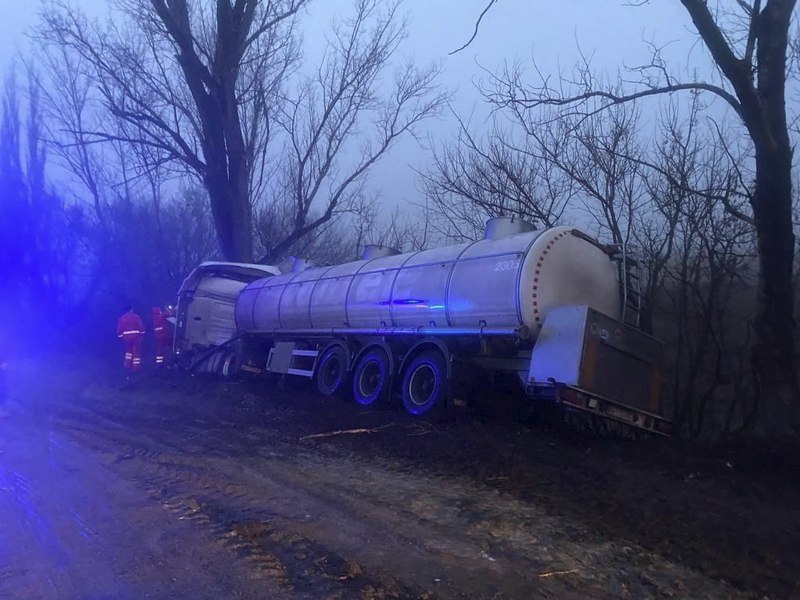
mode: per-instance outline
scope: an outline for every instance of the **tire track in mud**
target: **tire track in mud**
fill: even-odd
[[[412,554],[417,567],[417,577],[438,586],[437,597],[460,597],[459,589],[485,590],[481,597],[495,597],[504,578],[506,586],[526,590],[530,588],[531,581],[508,569],[498,569],[489,556],[459,533],[435,528],[433,520],[425,517],[421,520],[409,511],[397,511],[395,507],[386,503],[360,500],[347,488],[337,484],[335,474],[320,485],[298,474],[302,469],[295,468],[297,456],[319,463],[319,457],[290,444],[275,444],[284,447],[286,455],[270,449],[259,453],[261,459],[268,461],[269,475],[265,476],[251,466],[238,465],[239,470],[251,481],[259,480],[260,486],[231,483],[220,473],[231,464],[221,464],[219,469],[206,467],[216,459],[181,456],[177,447],[167,454],[138,446],[148,441],[141,435],[119,427],[92,428],[84,421],[78,426],[73,425],[72,434],[80,444],[102,451],[113,448],[111,461],[114,466],[138,459],[144,461],[134,476],[142,479],[141,470],[151,474],[143,479],[156,500],[168,498],[167,503],[183,517],[196,519],[222,526],[215,529],[215,536],[236,538],[236,524],[243,522],[278,522],[279,528],[270,537],[293,542],[287,552],[289,564],[302,563],[308,554],[304,546],[320,546],[310,538],[320,537],[321,531],[313,522],[306,522],[302,513],[292,513],[290,501],[281,500],[282,496],[296,499],[298,504],[311,506],[315,514],[327,512],[345,528],[350,528],[358,539],[354,542],[335,540],[352,555],[359,553],[360,538],[381,537],[380,546],[387,546],[406,555]],[[329,569],[333,568],[333,580],[347,582],[355,573],[372,572],[359,563],[345,561],[338,553],[322,552]],[[404,588],[397,580],[382,573],[380,577],[384,590],[374,584],[367,585],[373,595],[391,597],[423,597],[426,592],[396,591]],[[278,504],[285,514],[281,517],[265,513],[261,505]],[[205,431],[207,445],[213,445],[226,431]],[[314,487],[327,487],[335,493],[311,492]],[[449,582],[457,589],[445,594],[441,588]],[[351,514],[366,522],[358,524],[348,523]],[[309,577],[308,569],[299,568],[302,577]],[[384,548],[387,562],[395,560]],[[330,579],[331,575],[323,569],[322,576]],[[296,544],[300,544],[300,553],[294,552]],[[213,510],[224,505],[224,511]],[[239,512],[234,517],[234,506]],[[519,565],[522,570],[530,565]]]
[[[321,598],[357,597],[370,598],[428,598],[429,593],[384,574],[373,574],[360,564],[348,560],[308,536],[299,534],[294,521],[266,510],[264,506],[279,499],[275,496],[254,496],[250,485],[230,480],[218,467],[208,466],[219,459],[204,455],[183,455],[178,447],[160,442],[140,433],[133,433],[103,416],[101,425],[94,425],[85,419],[78,423],[62,416],[58,421],[59,428],[74,442],[98,455],[107,466],[140,486],[150,498],[179,519],[191,522],[209,531],[219,544],[250,565],[249,573],[256,579],[267,579],[295,597]],[[151,443],[161,449],[149,448]]]
[[[401,507],[390,503],[381,491],[402,484],[397,474],[360,465],[349,475],[331,467],[335,461],[303,448],[271,439],[268,448],[250,448],[248,461],[211,456],[203,449],[218,447],[231,430],[217,427],[206,429],[185,425],[170,443],[153,437],[164,432],[131,430],[104,416],[102,425],[68,420],[59,423],[77,443],[103,455],[109,466],[141,485],[152,499],[177,516],[210,530],[218,542],[250,565],[252,574],[280,584],[287,592],[305,597],[410,597],[460,597],[470,591],[470,597],[525,597],[533,593],[548,597],[650,596],[666,588],[657,573],[667,573],[675,580],[688,579],[688,586],[702,588],[701,576],[636,548],[568,541],[563,535],[563,524],[535,507],[497,496],[495,489],[476,489],[455,478],[430,480],[417,473],[410,489],[428,489],[428,497],[414,498]],[[413,583],[402,583],[384,572],[401,573],[403,565],[386,555],[382,569],[363,557],[363,549],[344,539],[331,539],[330,528],[338,525],[358,539],[381,537],[380,550],[394,549],[405,554],[401,562],[417,567]],[[610,577],[620,563],[641,566],[639,574]],[[301,467],[310,460],[319,464],[308,476]],[[190,454],[180,446],[182,441],[199,442]],[[720,594],[734,598],[736,593],[722,585],[716,587]],[[346,523],[347,515],[356,515],[362,523]],[[250,439],[255,430],[236,432]],[[321,527],[320,513],[332,522]],[[434,583],[433,590],[420,581]]]
[[[248,400],[226,397],[227,389],[203,389],[204,401],[197,404],[186,389],[160,397],[155,387],[121,395],[105,389],[94,390],[94,399],[76,395],[58,426],[76,433],[75,441],[94,450],[110,468],[133,480],[168,511],[213,533],[216,540],[253,567],[254,577],[285,579],[289,587],[298,579],[313,579],[318,588],[302,594],[308,597],[324,597],[322,583],[333,595],[372,597],[424,596],[433,577],[440,579],[431,592],[436,597],[649,597],[661,593],[678,597],[752,597],[740,587],[734,590],[700,563],[659,556],[645,537],[643,549],[636,537],[616,537],[606,531],[601,535],[575,521],[572,511],[559,508],[565,485],[545,485],[533,495],[501,493],[502,498],[489,497],[507,486],[481,485],[483,477],[447,476],[453,460],[425,461],[425,452],[446,450],[447,436],[432,435],[428,444],[398,460],[388,458],[402,431],[376,461],[370,450],[381,447],[370,440],[328,439],[304,443],[297,438],[348,422],[325,413],[306,419],[306,413],[265,399],[252,415],[241,409]],[[565,478],[593,489],[608,487],[606,470],[588,468]],[[382,547],[396,550],[401,557],[360,558],[370,549],[358,548],[358,540],[369,536],[384,537]],[[318,565],[308,565],[302,578],[290,569],[307,558],[305,541],[313,541],[312,559],[335,555]],[[328,507],[332,522],[320,525],[318,512],[307,519],[286,498],[300,506]],[[357,542],[337,539],[329,531],[344,522],[342,514],[364,522],[342,526]],[[410,586],[407,590],[382,573],[400,574]],[[379,581],[377,586],[356,584],[367,576]],[[420,565],[420,573],[408,574],[408,564]],[[474,447],[468,444],[454,448],[462,453]],[[507,447],[497,443],[489,448],[506,452]],[[587,495],[587,489],[575,490],[580,499]],[[299,467],[309,467],[307,477]],[[553,468],[543,474],[554,477]]]

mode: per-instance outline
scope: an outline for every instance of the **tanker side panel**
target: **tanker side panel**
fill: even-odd
[[[394,286],[391,300],[394,325],[398,327],[426,327],[430,326],[445,327],[450,325],[447,316],[446,295],[448,282],[456,259],[473,243],[466,243],[453,246],[428,250],[417,253],[406,262],[397,275]]]
[[[255,329],[253,314],[254,308],[260,287],[254,287],[255,284],[249,284],[240,294],[235,304],[235,324],[238,331],[247,331]]]
[[[326,278],[318,281],[313,289],[310,307],[310,318],[314,328],[348,327],[347,319],[346,300],[348,290],[353,279],[353,275],[344,275],[346,276]]]
[[[303,329],[311,327],[310,304],[311,296],[315,285],[315,281],[301,281],[287,284],[283,286],[283,291],[279,301],[279,320],[281,328],[292,329]]]
[[[280,327],[279,318],[279,302],[285,286],[275,282],[267,282],[258,292],[255,302],[255,308],[253,316],[253,321],[254,329],[262,331],[269,331]]]
[[[448,325],[446,310],[446,289],[453,263],[448,262],[418,266],[406,267],[397,274],[392,299],[392,308],[394,315],[394,324],[398,327],[421,327],[434,326],[443,327]]]
[[[519,278],[525,254],[542,232],[529,232],[499,239],[486,239],[479,241],[466,250],[454,268],[448,291],[447,303],[450,311],[451,325],[459,327],[478,327],[482,325],[493,327],[515,327],[523,324],[519,302]]]
[[[615,266],[603,249],[577,235],[566,226],[418,252],[354,262],[273,277],[253,285],[260,286],[254,297],[249,293],[243,298],[240,325],[245,330],[271,331],[275,329],[416,327],[527,327],[535,338],[550,307],[587,304],[612,317],[619,316],[619,291]]]
[[[519,314],[517,287],[517,271],[520,260],[517,255],[502,255],[462,261],[455,265],[448,292],[447,302],[450,308],[451,325],[458,327],[477,327],[484,325],[491,327],[505,327],[522,325]]]
[[[387,327],[392,325],[392,319],[391,292],[398,270],[390,269],[357,274],[354,278],[347,297],[348,315],[350,327]]]
[[[352,327],[370,328],[375,327],[387,327],[393,325],[392,316],[393,309],[391,296],[397,274],[401,266],[414,256],[414,254],[402,254],[375,258],[369,261],[360,268],[351,283],[346,300],[348,321]]]

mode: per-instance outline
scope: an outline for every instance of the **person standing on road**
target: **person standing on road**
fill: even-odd
[[[164,311],[159,307],[152,307],[152,321],[155,338],[156,350],[155,358],[156,368],[164,367],[172,340],[171,330],[171,326],[167,319],[170,315],[168,311]]]
[[[133,307],[129,305],[125,307],[125,313],[118,319],[117,330],[118,337],[122,339],[124,343],[124,367],[129,374],[138,372],[141,367],[141,355],[142,343],[145,332],[145,329],[141,317],[133,311]]]

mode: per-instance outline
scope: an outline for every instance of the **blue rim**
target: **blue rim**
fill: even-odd
[[[387,368],[385,361],[375,356],[359,364],[354,377],[353,386],[354,399],[358,403],[365,406],[373,404],[379,399],[383,392],[387,381]],[[360,380],[365,370],[368,366],[377,364],[379,370],[377,375],[380,382],[372,393],[368,395],[364,395],[361,391],[360,386]]]
[[[441,370],[441,366],[437,361],[427,358],[421,357],[412,361],[407,371],[403,381],[403,402],[404,406],[409,413],[415,415],[423,415],[429,412],[438,405],[441,400],[442,391],[444,380],[444,375]],[[418,375],[421,367],[427,367],[433,373],[433,387],[431,388],[426,401],[422,403],[417,403],[412,400],[412,394],[411,387],[414,377]]]

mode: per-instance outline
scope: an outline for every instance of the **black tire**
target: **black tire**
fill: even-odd
[[[391,394],[391,375],[389,358],[384,350],[375,348],[363,355],[354,371],[352,387],[354,401],[363,406],[369,406],[386,404]]]
[[[219,374],[222,360],[221,352],[214,352],[208,358],[205,362],[204,368],[203,370],[208,373],[215,374]]]
[[[333,396],[341,393],[345,387],[347,371],[347,355],[345,349],[341,346],[336,345],[329,348],[324,351],[317,365],[316,370],[315,377],[317,389],[319,393],[325,396]]]
[[[237,377],[240,373],[241,361],[238,353],[234,350],[228,350],[223,352],[219,365],[219,374],[226,380],[231,380]]]
[[[447,397],[447,366],[445,358],[440,351],[430,350],[421,353],[411,360],[404,371],[402,386],[402,399],[405,410],[410,414],[416,416],[433,416],[445,410]]]

